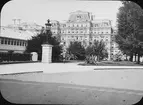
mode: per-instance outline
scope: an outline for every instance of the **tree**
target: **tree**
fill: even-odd
[[[103,41],[96,41],[95,39],[94,43],[88,46],[85,51],[86,53],[86,57],[87,59],[85,60],[92,60],[87,62],[97,63],[96,62],[95,60],[99,61],[104,59],[105,58],[109,57],[108,56],[107,49],[106,51],[105,45]]]
[[[48,39],[48,43],[52,45],[53,45],[52,50],[52,61],[58,61],[60,57],[61,51],[62,50],[60,44],[60,42],[56,39],[57,38],[52,36],[52,32],[50,30],[44,31],[44,29],[42,29],[40,34],[36,35],[38,36],[34,36],[29,40],[28,41],[28,45],[26,49],[26,52],[37,52],[39,56],[39,60],[41,60],[42,52],[42,46],[40,45],[44,44],[42,43],[46,41],[46,37]]]
[[[122,50],[124,54],[128,55],[130,56],[130,60],[131,62],[133,58],[133,54],[134,55],[138,54],[138,63],[140,63],[140,59],[139,61],[141,54],[143,38],[142,36],[143,22],[142,24],[143,20],[143,12],[140,6],[135,3],[128,1],[124,1],[122,2],[123,6],[119,8],[119,13],[117,15],[118,29],[118,33],[116,37],[116,42],[118,43],[120,50]]]
[[[69,54],[73,56],[74,56],[79,60],[83,60],[85,57],[85,49],[81,44],[80,42],[74,41],[76,42],[72,42],[67,49],[68,53]],[[73,54],[74,55],[72,55],[72,54]]]

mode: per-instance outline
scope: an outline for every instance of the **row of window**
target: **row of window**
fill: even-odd
[[[84,40],[82,39],[86,40],[87,40],[87,39],[81,36],[79,37],[72,37],[72,39],[80,40]],[[106,39],[102,38],[100,39],[104,41],[109,41],[109,39],[107,37]],[[91,40],[101,40],[98,38],[91,38]],[[61,39],[64,40],[64,38]],[[70,37],[70,39],[71,39],[71,38]]]
[[[71,31],[73,32],[69,31],[67,32],[70,33],[81,33],[79,34],[84,33],[88,33],[85,31],[79,31],[81,32],[77,31]],[[110,32],[93,32],[96,34],[108,34]],[[62,31],[61,33],[66,33],[66,31]],[[93,33],[92,30],[91,33]]]
[[[14,40],[10,39],[1,39],[1,44],[10,45],[25,46],[27,46],[27,43],[23,41]]]
[[[100,34],[108,34],[110,32],[92,32],[91,30],[91,33]]]
[[[85,25],[81,24],[74,24],[70,25],[62,24],[61,27],[86,27],[90,25],[88,24],[83,24]],[[109,26],[109,24],[107,23],[105,24],[94,24],[91,26],[96,27],[102,27]],[[55,26],[57,25],[52,25],[52,27]]]
[[[75,24],[71,25],[67,25],[67,27],[87,27],[89,25],[85,24],[87,25],[82,25]],[[62,27],[66,27],[66,25],[62,25]]]
[[[90,38],[110,38],[107,36],[93,36]],[[68,38],[81,37],[87,38],[87,36],[68,36]]]
[[[86,27],[90,24],[83,24],[85,25],[81,24],[74,24],[70,25],[72,24],[68,25],[64,24],[60,26],[64,27],[68,26],[66,27]],[[109,24],[107,23],[96,24],[92,23],[94,24],[91,26],[96,27],[100,27],[109,26]]]
[[[100,27],[109,26],[109,24],[108,23],[104,23],[102,24],[93,24],[94,27]]]

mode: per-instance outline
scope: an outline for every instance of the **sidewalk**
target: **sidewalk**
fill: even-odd
[[[82,66],[77,64],[80,62],[74,63],[51,63],[49,64],[45,63],[38,62],[34,63],[28,63],[16,64],[0,65],[0,74],[7,74],[16,73],[31,72],[39,72],[43,71],[45,73],[53,73],[68,72],[77,72],[86,71],[101,70],[106,69],[111,70],[115,69],[117,70],[122,69],[126,69],[124,70],[129,69],[127,70],[132,69],[137,70],[135,69],[143,70],[143,66]]]

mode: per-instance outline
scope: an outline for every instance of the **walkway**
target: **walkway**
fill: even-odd
[[[72,63],[50,63],[50,64],[38,62],[36,63],[26,63],[14,64],[10,64],[0,65],[0,74],[5,74],[16,73],[31,72],[43,71],[45,73],[53,73],[68,72],[73,72],[77,71],[75,72],[88,71],[98,70],[109,69],[107,70],[113,69],[117,69],[117,70],[122,68],[126,69],[124,68],[129,69],[137,69],[137,68],[141,70],[142,68],[143,70],[143,66],[81,66],[77,64],[80,62]]]

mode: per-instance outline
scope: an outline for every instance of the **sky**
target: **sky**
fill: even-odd
[[[7,2],[3,7],[1,13],[1,25],[4,26],[9,24],[13,24],[15,22],[11,20],[14,19],[21,19],[21,22],[34,22],[40,25],[44,26],[47,21],[47,19],[54,20],[56,20],[60,22],[64,22],[64,21],[68,20],[69,17],[71,12],[74,12],[78,10],[90,12],[94,15],[95,15],[95,19],[108,19],[112,20],[112,23],[114,27],[116,23],[116,16],[118,12],[118,8],[123,5],[122,4],[120,1],[90,1],[68,0],[14,0]]]

